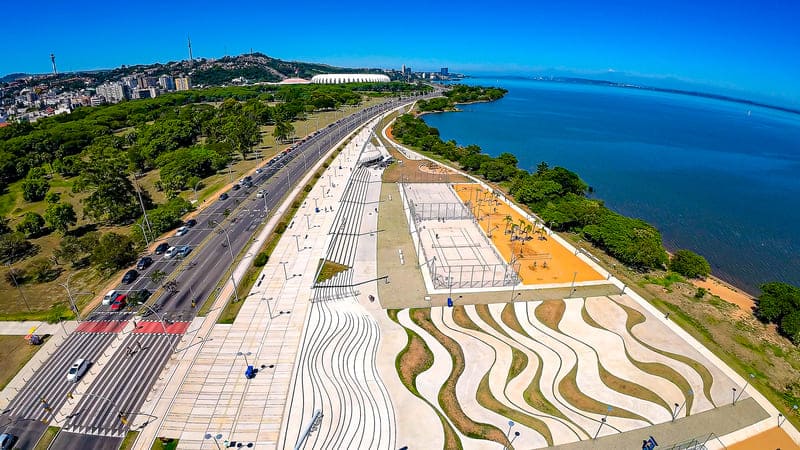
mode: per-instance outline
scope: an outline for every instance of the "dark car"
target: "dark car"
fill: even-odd
[[[138,261],[137,265],[137,269],[142,270],[146,269],[148,267],[152,264],[153,260],[152,258],[148,256],[144,256]]]
[[[125,273],[125,274],[122,279],[122,283],[128,284],[132,283],[138,276],[138,272],[132,269]]]
[[[155,250],[155,254],[158,255],[163,254],[170,246],[167,242],[163,242],[157,246]]]
[[[0,437],[0,449],[4,450],[8,449],[9,450],[13,448],[18,439],[16,436],[8,433],[3,433]]]
[[[185,226],[186,226],[190,228],[196,226],[197,222],[195,219],[191,219],[185,222]]]
[[[232,190],[238,190],[242,187],[237,183],[232,186]]]
[[[227,200],[229,197],[227,193],[223,193],[219,196],[219,200]]]

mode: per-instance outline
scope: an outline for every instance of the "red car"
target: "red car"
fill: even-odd
[[[111,311],[118,311],[122,309],[126,306],[126,303],[127,295],[123,294],[117,297],[111,305],[110,308]]]

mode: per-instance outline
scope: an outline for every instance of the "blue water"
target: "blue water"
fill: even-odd
[[[501,86],[510,90],[506,97],[496,102],[460,106],[463,112],[425,115],[426,122],[439,129],[443,140],[455,139],[460,145],[477,144],[493,156],[506,151],[516,154],[522,168],[533,170],[541,160],[576,171],[612,210],[643,219],[659,228],[668,249],[689,248],[707,257],[715,275],[757,295],[759,283],[776,280],[800,285],[800,116],[746,105],[681,95],[606,87],[494,78],[469,80],[474,84]]]

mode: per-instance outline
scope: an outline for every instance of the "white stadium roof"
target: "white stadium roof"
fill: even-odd
[[[390,78],[386,75],[380,74],[325,74],[321,75],[312,76],[311,83],[320,84],[337,84],[346,83],[369,82],[389,82]]]

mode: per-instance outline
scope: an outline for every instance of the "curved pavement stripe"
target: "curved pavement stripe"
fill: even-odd
[[[684,378],[693,391],[691,413],[697,413],[715,408],[704,394],[703,381],[701,377],[691,366],[645,347],[629,333],[626,326],[627,314],[619,305],[606,297],[593,297],[586,300],[586,310],[597,323],[620,336],[624,341],[628,353],[637,360],[643,362],[654,362],[663,364],[673,369]],[[686,410],[678,414],[680,418],[686,415]]]
[[[579,336],[582,342],[595,350],[601,365],[611,374],[627,382],[639,385],[649,390],[666,401],[668,406],[674,403],[680,404],[685,397],[679,388],[668,380],[643,371],[631,363],[625,352],[624,343],[620,337],[606,330],[596,328],[588,324],[582,317],[584,299],[571,299],[566,302],[567,306],[564,316],[558,327],[567,334],[574,336]],[[631,411],[647,418],[655,423],[661,423],[672,419],[671,411],[660,404],[644,399],[639,399],[647,404],[647,408],[637,409]]]

